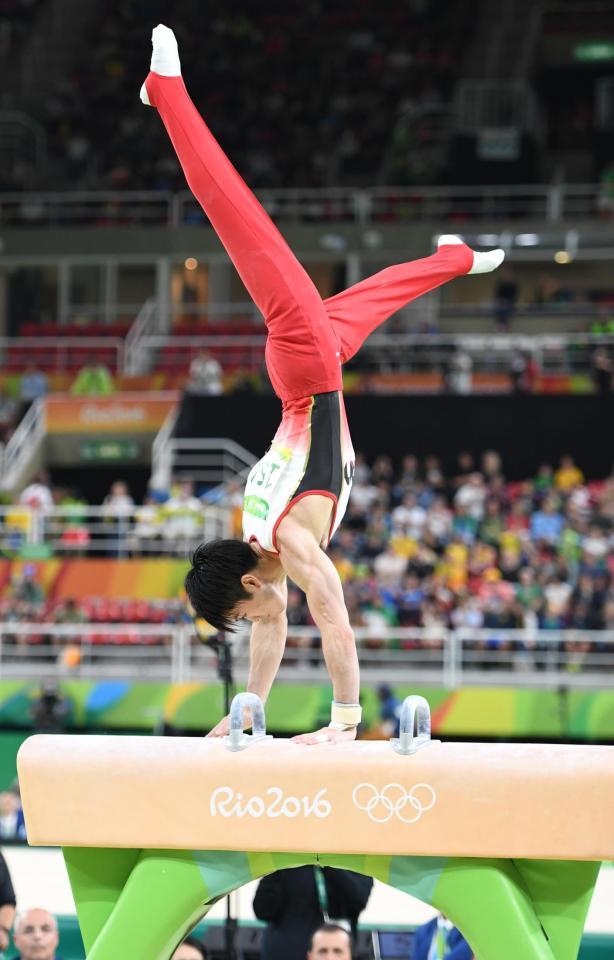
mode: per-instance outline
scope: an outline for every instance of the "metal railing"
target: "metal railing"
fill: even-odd
[[[206,503],[195,509],[149,504],[115,512],[111,507],[82,505],[57,506],[39,510],[20,504],[0,507],[0,549],[8,553],[17,553],[25,546],[47,547],[50,553],[63,556],[102,555],[117,557],[169,555],[187,557],[201,541],[229,535],[230,525],[228,510],[213,503]],[[216,471],[213,482],[218,482],[220,471]]]
[[[164,435],[162,430],[154,442],[152,454],[152,477],[162,484],[162,489],[167,489],[171,477],[185,475],[191,479],[215,487],[208,493],[208,499],[213,501],[222,494],[221,486],[235,480],[244,480],[258,458],[238,443],[228,438],[201,438],[181,439],[173,438],[168,431]]]
[[[3,366],[10,368],[19,368],[34,365],[48,372],[65,373],[74,373],[75,378],[79,369],[95,360],[108,366],[115,372],[122,373],[124,342],[120,337],[109,337],[101,336],[89,337],[85,335],[81,337],[69,336],[48,337],[44,336],[26,337],[0,338],[0,354],[3,358]]]
[[[27,470],[31,462],[37,455],[46,431],[44,398],[37,398],[31,405],[7,443],[3,451],[0,475],[0,490],[9,491],[18,486],[22,476]]]
[[[502,186],[399,187],[270,189],[258,191],[258,196],[271,216],[279,222],[292,223],[348,222],[365,225],[371,223],[495,219],[540,219],[555,222],[565,219],[591,217],[603,212],[604,193],[599,184],[562,184],[557,183]],[[173,194],[163,191],[135,191],[117,192],[95,191],[0,193],[0,224],[4,227],[90,226],[94,227],[143,226],[190,226],[205,223],[207,218],[197,202],[188,191]]]
[[[443,626],[425,629],[403,628],[357,628],[355,632],[363,683],[426,683],[453,689],[468,685],[518,685],[535,687],[594,689],[611,688],[614,680],[614,631],[564,630],[447,629]],[[217,659],[209,647],[198,642],[191,624],[69,624],[0,622],[0,678],[55,680],[66,678],[96,679],[115,677],[138,680],[164,680],[169,682],[212,681],[217,677]],[[287,644],[278,679],[286,682],[321,683],[327,680],[317,629],[305,627],[289,627]],[[231,639],[238,683],[245,683],[249,664],[249,632],[245,629]]]
[[[140,374],[146,367],[146,361],[142,358],[141,343],[143,336],[155,334],[159,328],[159,312],[156,298],[149,298],[145,302],[138,313],[125,338],[123,346],[123,366],[126,373],[131,374]]]
[[[568,374],[590,370],[591,354],[597,346],[614,346],[614,334],[506,334],[477,333],[453,335],[447,334],[395,334],[377,333],[372,335],[361,349],[358,363],[361,369],[388,371],[420,372],[441,371],[458,352],[469,354],[473,364],[473,372],[495,373],[509,372],[511,357],[519,351],[532,354],[543,374]],[[187,371],[190,361],[201,350],[212,351],[223,367],[257,372],[264,370],[264,351],[266,340],[265,335],[207,336],[182,337],[142,337],[139,348],[146,369],[153,370],[159,368],[172,372]]]

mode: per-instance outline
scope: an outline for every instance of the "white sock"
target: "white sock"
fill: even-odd
[[[181,75],[181,69],[176,38],[172,30],[161,24],[152,31],[152,53],[150,69],[159,75],[170,77]],[[151,106],[145,83],[140,89],[140,99],[146,105]]]
[[[153,47],[150,70],[160,75],[169,77],[182,75],[177,42],[173,30],[159,23],[152,32],[152,43]]]
[[[491,272],[498,268],[504,260],[505,254],[504,250],[498,248],[493,250],[485,252],[479,252],[473,251],[473,265],[468,274],[479,274]],[[438,240],[438,248],[445,245],[458,245],[464,242],[461,238],[455,235],[441,235]]]

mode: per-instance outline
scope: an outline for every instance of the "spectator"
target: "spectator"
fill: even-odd
[[[70,715],[70,703],[56,684],[52,682],[47,682],[41,688],[38,697],[33,701],[31,709],[34,729],[40,733],[52,733],[61,732],[65,727]]]
[[[191,362],[189,372],[189,379],[186,388],[189,393],[200,395],[219,395],[223,393],[223,384],[222,379],[223,371],[221,365],[209,351],[201,350]]]
[[[504,332],[508,329],[509,325],[515,314],[518,296],[518,285],[514,277],[513,271],[509,267],[505,267],[498,275],[499,279],[495,286],[494,299],[494,314],[496,323],[499,329]]]
[[[91,361],[80,369],[75,380],[70,387],[70,393],[75,396],[107,396],[115,393],[115,385],[113,377],[109,369],[94,357]]]
[[[383,684],[378,687],[377,692],[379,703],[379,709],[380,731],[382,737],[389,738],[399,736],[401,701],[395,696],[391,687],[387,684]]]
[[[47,375],[32,364],[29,364],[22,375],[20,382],[20,399],[21,403],[20,418],[24,415],[32,403],[37,399],[45,395],[48,391],[48,382]]]
[[[564,518],[558,511],[557,500],[553,497],[549,495],[544,502],[542,509],[532,516],[530,529],[533,540],[539,540],[551,545],[558,543],[561,536],[564,523]]]
[[[591,366],[592,376],[595,392],[601,395],[606,395],[612,392],[613,374],[612,363],[606,349],[602,347],[598,347],[593,353],[591,357]]]
[[[307,954],[307,960],[352,960],[352,943],[348,931],[333,922],[325,924],[316,930],[311,939],[310,949]]]
[[[193,936],[189,936],[179,945],[173,954],[171,960],[207,960],[207,953],[203,944]]]
[[[416,933],[412,960],[465,960],[472,960],[473,953],[471,948],[460,932],[444,915],[440,914],[432,920],[418,927]]]
[[[175,485],[170,497],[163,506],[161,512],[164,519],[163,537],[167,540],[176,540],[193,541],[202,536],[203,516],[203,507],[201,501],[194,496],[194,483],[189,480],[184,480]]]
[[[473,361],[471,355],[465,350],[458,348],[450,359],[447,374],[447,385],[450,392],[465,395],[471,393],[472,385],[472,379]]]
[[[127,517],[131,515],[134,509],[134,501],[125,482],[121,480],[113,481],[109,492],[105,497],[102,504],[104,515],[110,519],[116,519],[120,517]]]
[[[22,577],[17,576],[11,577],[10,586],[10,595],[15,599],[30,604],[38,604],[43,598],[43,591],[36,579],[36,567],[30,563],[26,563],[22,569]]]
[[[26,840],[26,835],[25,822],[19,796],[11,790],[0,792],[0,840]]]
[[[163,528],[163,518],[161,504],[158,498],[152,494],[148,494],[143,504],[135,509],[134,518],[135,522],[131,540],[131,549],[138,551],[145,550],[149,551],[162,536]]]
[[[4,858],[0,852],[0,951],[4,951],[8,948],[10,933],[13,927],[15,916],[16,899],[8,867]],[[46,960],[46,958],[41,958],[41,960]]]
[[[482,475],[477,472],[471,474],[463,484],[459,488],[455,497],[455,507],[466,510],[468,515],[477,521],[482,520],[487,492]]]
[[[14,940],[15,945],[19,952],[12,960],[61,960],[57,950],[59,943],[59,938],[57,922],[54,916],[45,909],[34,908],[18,916],[15,921]]]
[[[252,905],[256,916],[267,924],[262,941],[261,960],[302,960],[307,955],[310,942],[315,930],[332,917],[334,923],[343,918],[354,933],[360,912],[365,908],[373,883],[372,879],[348,870],[305,866],[276,872],[260,880]],[[320,952],[311,956],[327,956]]]
[[[43,511],[48,510],[53,507],[54,501],[52,492],[49,481],[49,475],[44,471],[40,471],[34,478],[31,483],[26,486],[19,496],[19,503],[36,511]]]
[[[584,477],[582,472],[575,464],[573,458],[569,455],[565,455],[561,458],[559,468],[554,475],[554,484],[557,489],[568,492],[575,487],[584,484]]]

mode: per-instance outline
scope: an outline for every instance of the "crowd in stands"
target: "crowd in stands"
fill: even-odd
[[[377,182],[384,171],[388,182],[431,182],[437,171],[431,153],[432,129],[420,113],[449,101],[451,86],[473,20],[458,2],[438,5],[431,0],[413,0],[387,7],[385,15],[369,0],[347,4],[340,0],[317,0],[300,6],[274,1],[264,9],[245,2],[233,5],[232,13],[216,12],[188,0],[176,0],[171,23],[178,36],[184,72],[192,94],[222,144],[252,186],[319,186]],[[53,86],[42,106],[51,156],[70,187],[122,189],[184,189],[185,185],[159,123],[139,104],[138,93],[148,65],[150,29],[165,16],[165,5],[155,0],[116,0],[101,7],[90,28],[92,42],[83,44],[83,57],[72,74]]]
[[[406,456],[398,472],[388,457],[380,457],[370,466],[359,456],[349,509],[329,552],[344,584],[346,601],[354,627],[369,627],[373,646],[381,645],[389,627],[423,628],[421,642],[439,647],[446,628],[493,630],[488,645],[506,649],[516,647],[510,640],[496,639],[498,630],[515,629],[529,634],[536,629],[613,630],[614,622],[614,477],[589,483],[570,456],[563,457],[557,469],[545,463],[533,478],[506,483],[499,454],[488,450],[477,464],[470,453],[460,453],[455,473],[446,476],[437,457],[427,457],[422,463],[413,455]],[[293,626],[311,623],[302,593],[291,588],[287,612]],[[418,640],[402,640],[401,647],[416,647]]]
[[[389,458],[381,455],[371,466],[359,455],[348,513],[331,546],[330,555],[340,575],[353,625],[369,628],[369,646],[379,647],[391,628],[420,628],[420,639],[401,639],[400,647],[441,646],[443,633],[450,628],[524,631],[573,629],[577,631],[614,629],[614,477],[588,481],[570,456],[564,456],[556,469],[544,463],[534,477],[507,483],[498,453],[488,450],[477,463],[468,452],[460,453],[455,471],[447,476],[436,456],[421,461],[408,454],[397,471]],[[176,543],[182,556],[202,537],[203,515],[210,506],[207,492],[199,499],[190,480],[175,483],[169,495],[152,491],[137,508],[124,481],[116,481],[102,503],[111,540],[101,542],[98,553],[116,556],[138,551],[165,553],[165,545]],[[7,583],[0,600],[4,621],[30,619],[64,623],[176,623],[182,620],[181,602],[156,604],[126,600],[80,602],[44,600],[32,565],[26,564],[18,581]],[[291,626],[310,626],[311,622],[303,594],[290,587],[287,615]],[[241,536],[242,489],[236,482],[226,490],[225,505],[229,508],[232,535]],[[21,501],[39,509],[55,499],[43,476],[26,488]],[[81,548],[89,535],[84,515],[73,522],[82,530]],[[125,517],[122,550],[118,550],[117,523]],[[134,642],[129,632],[118,642]],[[503,638],[498,647],[514,646]]]

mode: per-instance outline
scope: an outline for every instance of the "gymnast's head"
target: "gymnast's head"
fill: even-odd
[[[192,557],[192,565],[185,579],[185,586],[190,605],[197,618],[201,618],[219,631],[233,631],[235,622],[244,619],[255,621],[274,619],[284,612],[286,605],[285,582],[280,576],[281,567],[278,559],[263,555],[255,546],[236,539],[219,539],[199,545]]]

